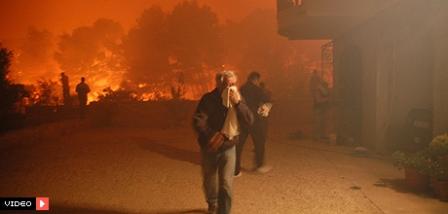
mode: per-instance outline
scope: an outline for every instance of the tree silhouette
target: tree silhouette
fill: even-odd
[[[9,50],[5,48],[0,44],[0,121],[3,121],[0,124],[0,130],[3,130],[11,125],[11,122],[15,120],[16,115],[17,111],[16,105],[26,93],[23,85],[11,83],[8,77],[10,71],[9,69],[11,64],[11,60],[13,53]]]
[[[177,69],[187,72],[188,76],[194,76],[194,72],[198,72],[202,71],[204,67],[217,68],[222,64],[222,56],[223,48],[221,45],[221,31],[216,14],[207,6],[201,6],[195,1],[184,1],[176,6],[168,18],[168,37],[170,41],[169,46],[171,55],[177,62]]]
[[[184,84],[205,83],[201,75],[204,71],[208,71],[218,68],[222,62],[222,50],[220,32],[220,28],[216,14],[207,6],[201,6],[195,1],[184,1],[176,6],[171,13],[165,13],[159,6],[154,6],[144,11],[142,15],[137,22],[137,26],[131,29],[129,33],[124,40],[123,44],[126,61],[129,67],[129,71],[126,76],[128,78],[136,84],[141,84],[156,85],[152,88],[166,87],[169,90],[175,87],[176,91],[175,95],[179,97],[177,84],[179,75],[185,75]]]
[[[60,104],[60,99],[58,95],[58,88],[60,87],[56,81],[48,80],[39,80],[36,85],[36,86],[33,91],[35,96],[31,96],[31,100],[34,105],[43,106],[54,106]]]
[[[157,6],[153,6],[152,8],[146,9],[137,21],[137,25],[131,29],[128,34],[123,40],[123,44],[124,54],[129,70],[126,77],[137,84],[159,82],[164,80],[170,71],[169,62],[169,50],[166,48],[168,41],[166,37],[167,33],[166,22],[167,14],[164,13],[161,8]]]
[[[0,42],[0,86],[3,89],[9,85],[11,84],[7,78],[10,71],[9,68],[11,64],[11,60],[12,56],[13,55],[11,51],[3,47],[2,46]]]

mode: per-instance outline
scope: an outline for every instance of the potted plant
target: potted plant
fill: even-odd
[[[429,151],[433,159],[444,159],[448,160],[448,133],[447,133],[435,137],[432,141],[429,146]]]
[[[413,190],[418,191],[425,191],[428,189],[429,179],[430,161],[427,150],[414,153],[405,153],[398,151],[393,154],[394,164],[398,169],[404,169],[405,175],[405,181],[408,186]]]
[[[431,162],[429,166],[429,172],[430,178],[429,185],[431,189],[435,195],[438,195],[438,171],[439,163],[436,161],[431,159]]]
[[[430,158],[431,160],[430,171],[432,183],[431,187],[432,187],[434,191],[439,197],[443,201],[448,201],[448,134],[444,134],[438,136],[434,138],[429,147]]]
[[[433,186],[434,189],[436,193],[442,201],[448,201],[448,160],[444,159],[438,161],[433,163],[431,169],[431,176],[435,178],[435,182]]]

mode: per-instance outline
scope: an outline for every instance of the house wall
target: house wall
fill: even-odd
[[[349,16],[364,17],[371,16],[380,10],[389,6],[400,0],[397,0],[342,0],[303,0],[303,6],[307,12],[308,15],[317,16]]]
[[[408,1],[385,11],[335,40],[336,54],[335,58],[344,58],[344,50],[349,46],[355,46],[359,48],[362,60],[361,73],[362,87],[361,135],[360,139],[363,145],[381,149],[387,146],[387,137],[390,132],[397,132],[405,125],[407,116],[412,108],[434,109],[433,95],[436,90],[433,87],[435,64],[433,59],[436,54],[434,47],[434,32],[433,15],[433,8],[424,2],[418,1]],[[341,59],[335,63],[335,76],[345,72],[346,65],[341,64]],[[439,63],[439,76],[444,76],[442,71],[446,65]],[[443,58],[443,50],[440,50],[438,57]],[[442,108],[437,107],[439,114],[443,112]],[[342,63],[351,63],[350,60],[346,61],[342,60]],[[438,92],[438,98],[445,95]],[[438,120],[441,125],[447,122]],[[442,62],[441,58],[438,62]]]
[[[438,134],[448,133],[448,33],[445,32],[444,37],[440,37],[436,38],[435,44],[436,52],[434,60],[435,62],[434,85],[434,91],[433,95],[434,105],[433,113],[434,117],[434,135],[440,135]]]
[[[406,134],[400,131],[406,122],[409,111],[414,108],[428,109],[433,111],[433,122],[434,134],[440,134],[448,131],[448,30],[446,23],[448,19],[448,0],[378,0],[370,1],[348,0],[304,0],[302,8],[298,11],[292,10],[279,14],[279,25],[288,20],[296,24],[287,25],[283,35],[293,39],[315,39],[327,36],[331,36],[335,46],[334,54],[335,88],[337,107],[337,131],[341,136],[353,138],[357,142],[367,146],[383,149],[388,146],[391,133],[399,134]],[[356,26],[348,30],[335,25],[348,23],[344,18],[356,19]],[[337,37],[342,28],[345,32]]]
[[[330,39],[345,32],[360,23],[363,22],[389,6],[405,0],[332,0],[303,0],[302,6],[295,6],[288,0],[278,0],[278,28],[280,34],[291,39]]]
[[[433,81],[434,85],[433,100],[434,107],[433,111],[434,119],[434,135],[437,135],[448,132],[448,28],[444,26],[446,26],[446,20],[448,20],[448,14],[446,14],[448,7],[448,1],[446,1],[441,5],[433,5],[434,17],[432,23],[433,27],[434,47],[435,52],[434,57],[434,76]]]

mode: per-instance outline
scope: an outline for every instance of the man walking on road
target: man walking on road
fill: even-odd
[[[237,77],[232,71],[224,71],[216,75],[216,88],[202,97],[198,105],[193,118],[193,124],[198,136],[198,141],[200,146],[202,158],[203,184],[205,194],[208,205],[208,209],[209,213],[226,214],[230,213],[232,201],[232,191],[233,175],[235,168],[235,146],[238,142],[238,138],[241,127],[250,125],[253,121],[253,115],[238,92],[236,85]]]

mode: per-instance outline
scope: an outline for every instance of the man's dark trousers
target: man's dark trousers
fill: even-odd
[[[265,147],[267,135],[267,125],[268,127],[267,119],[265,118],[258,117],[255,121],[252,127],[248,129],[242,129],[239,138],[239,142],[236,148],[237,155],[235,171],[235,175],[239,173],[241,169],[241,160],[243,148],[248,138],[250,135],[254,144],[255,154],[255,160],[256,168],[263,166],[265,162]]]

